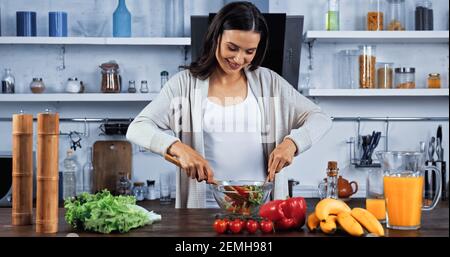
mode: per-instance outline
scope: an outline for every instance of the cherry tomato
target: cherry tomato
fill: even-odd
[[[227,226],[227,228],[229,228],[231,224],[232,221],[227,218],[222,219],[226,222]]]
[[[264,220],[260,222],[260,228],[263,233],[272,233],[273,231],[273,222],[269,220]]]
[[[221,219],[216,219],[213,225],[214,229],[217,233],[222,234],[226,232],[228,226],[226,221],[225,221]]]
[[[256,233],[259,228],[259,223],[257,221],[250,219],[246,222],[246,230],[247,230],[249,234],[253,234]]]
[[[244,220],[242,220],[238,218],[237,220],[239,220],[241,224],[241,229],[244,230],[245,230],[246,226],[246,221]]]
[[[242,230],[242,224],[241,220],[237,219],[232,221],[229,228],[232,233],[237,234],[241,232]]]

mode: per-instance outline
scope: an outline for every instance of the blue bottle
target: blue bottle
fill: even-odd
[[[131,14],[127,8],[126,5],[125,0],[119,0],[119,3],[116,9],[113,14],[113,37],[131,37]]]

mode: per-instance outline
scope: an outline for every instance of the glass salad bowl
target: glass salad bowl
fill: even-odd
[[[257,215],[260,207],[263,204],[269,199],[269,196],[273,188],[273,182],[239,180],[233,181],[227,180],[229,181],[217,181],[217,185],[210,184],[214,197],[221,209],[225,211],[226,214],[245,215],[243,216],[252,215]]]

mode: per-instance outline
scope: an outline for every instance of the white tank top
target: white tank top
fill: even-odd
[[[267,173],[265,170],[261,133],[261,113],[256,99],[248,85],[248,90],[247,97],[243,102],[234,105],[224,106],[215,103],[208,99],[203,119],[203,127],[205,151],[205,157],[211,166],[216,180],[253,180],[264,181]]]

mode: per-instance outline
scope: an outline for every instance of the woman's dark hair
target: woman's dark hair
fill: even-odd
[[[235,30],[252,31],[260,33],[261,37],[255,56],[248,68],[253,71],[259,67],[264,59],[267,50],[268,44],[269,33],[267,24],[263,16],[256,6],[252,3],[243,1],[244,2],[232,2],[223,7],[214,17],[205,36],[201,56],[187,67],[194,76],[203,79],[209,78],[217,64],[215,53],[216,49],[218,46],[218,39],[225,30]]]

